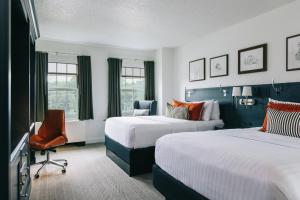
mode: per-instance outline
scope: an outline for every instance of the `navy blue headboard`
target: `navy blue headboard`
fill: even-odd
[[[253,98],[254,98],[256,102],[254,106],[250,106],[246,107],[241,105],[236,106],[234,99],[232,96],[232,87],[227,87],[192,89],[186,89],[185,94],[185,101],[196,101],[203,100],[214,99],[219,101],[220,105],[221,118],[223,119],[225,124],[225,128],[240,128],[257,127],[262,125],[265,114],[265,107],[267,103],[269,98],[286,101],[299,102],[300,104],[300,82],[296,82],[294,83],[284,83],[276,84],[275,87],[281,91],[278,93],[273,89],[272,84],[256,85],[251,85],[252,87]],[[227,96],[223,96],[223,90],[227,90]]]

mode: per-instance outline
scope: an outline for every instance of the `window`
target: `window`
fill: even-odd
[[[143,100],[144,98],[145,89],[144,68],[142,67],[127,67],[123,66],[122,68],[121,87],[121,106],[122,116],[129,116],[133,114],[133,104],[135,100]]]
[[[78,119],[78,99],[77,76],[77,64],[53,63],[48,63],[48,109],[61,109],[65,110],[66,119],[71,120]]]

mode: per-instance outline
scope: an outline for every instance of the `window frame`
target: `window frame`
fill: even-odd
[[[121,78],[124,78],[125,79],[125,83],[126,85],[126,80],[127,78],[136,79],[136,78],[143,79],[145,85],[145,71],[144,66],[142,67],[132,67],[122,66]],[[126,88],[122,89],[121,87],[121,93],[122,91],[127,92],[132,92],[132,95],[134,95],[134,88]],[[123,111],[121,108],[121,110],[122,116],[132,116],[128,113],[132,113],[127,111]],[[127,68],[132,69],[132,75],[126,75],[126,70]],[[134,69],[138,69],[140,71],[139,73],[140,75],[138,76],[134,75],[133,71]],[[123,75],[123,67],[125,71],[125,75]],[[133,98],[132,107],[135,100]],[[122,99],[121,100],[121,107],[122,109]],[[144,71],[144,72],[142,76],[142,71]],[[127,113],[124,115],[123,114],[123,113]],[[122,97],[122,93],[121,96]]]
[[[48,62],[47,79],[47,94],[51,91],[74,91],[74,89],[68,88],[58,88],[52,89],[54,88],[49,88],[49,84],[48,81],[49,75],[55,75],[56,77],[61,75],[66,77],[70,75],[71,76],[76,76],[76,81],[77,103],[78,107],[79,105],[79,99],[78,82],[78,64],[73,63],[61,62]],[[66,66],[66,72],[58,72],[57,68],[58,64],[65,64]],[[76,73],[68,73],[67,70],[68,72],[67,66],[69,65],[75,65],[76,67]],[[56,72],[49,72],[49,64],[56,64]],[[79,110],[77,110],[77,117],[75,118],[67,118],[66,116],[66,121],[78,121],[79,119],[79,115],[78,115]],[[48,101],[48,107],[49,105],[49,99]],[[57,83],[57,78],[56,81]]]
[[[139,67],[130,67],[124,66],[124,67],[122,65],[122,70],[123,72],[123,68],[125,69],[125,75],[122,74],[124,73],[121,73],[121,77],[125,77],[126,79],[126,77],[131,78],[129,77],[136,78],[145,78],[145,74],[142,76],[141,74],[143,69],[144,71],[144,66],[143,68]],[[140,76],[128,75],[127,77],[126,72],[126,68],[133,69],[131,70],[135,69],[139,69],[140,71]]]

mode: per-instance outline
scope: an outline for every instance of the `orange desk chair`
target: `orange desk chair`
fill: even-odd
[[[65,115],[63,110],[48,110],[46,114],[45,118],[37,134],[31,136],[29,140],[30,147],[34,150],[39,151],[46,153],[46,160],[36,163],[42,165],[35,174],[35,178],[39,178],[39,173],[42,168],[47,164],[53,164],[57,166],[62,167],[62,173],[66,173],[67,160],[63,159],[51,160],[49,155],[50,151],[56,152],[55,148],[62,145],[66,144],[68,140],[66,136],[65,129]],[[59,163],[59,161],[63,161],[63,164]]]

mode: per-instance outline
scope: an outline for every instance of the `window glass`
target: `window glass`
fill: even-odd
[[[141,76],[141,69],[137,68],[134,68],[133,71],[133,76]]]
[[[125,68],[125,76],[132,76],[133,75],[132,70],[132,68]]]
[[[48,109],[61,109],[65,110],[65,116],[67,120],[73,120],[78,119],[78,99],[77,78],[77,65],[71,64],[55,63],[55,66],[57,66],[57,71],[51,70],[54,66],[53,63],[49,63],[48,68]]]
[[[77,75],[67,75],[66,79],[67,78],[66,84],[67,82],[67,87],[70,88],[77,88]]]
[[[57,80],[56,85],[57,83],[57,88],[66,88],[67,86],[67,84],[66,77],[67,79],[66,75],[57,75],[56,78]]]
[[[67,73],[67,71],[66,66],[68,65],[61,63],[57,63],[57,73]]]
[[[55,74],[56,70],[56,63],[49,63],[48,66],[48,72],[54,72]]]
[[[144,77],[144,69],[141,69],[141,76]]]
[[[48,88],[52,88],[50,89],[56,88],[56,75],[49,74],[48,77]]]
[[[67,67],[67,73],[71,73],[76,74],[77,72],[77,66],[74,64],[68,64]]]
[[[134,101],[139,100],[144,100],[144,96],[145,88],[144,90],[145,84],[145,80],[143,74],[144,69],[142,68],[137,68],[124,67],[122,68],[121,87],[121,107],[122,115],[125,116],[131,116],[133,113],[133,109],[134,111],[133,105]]]

